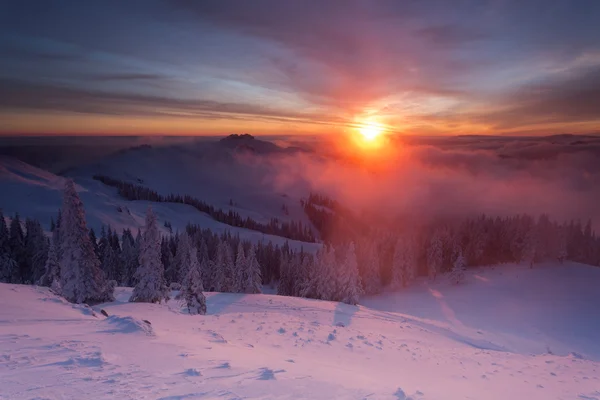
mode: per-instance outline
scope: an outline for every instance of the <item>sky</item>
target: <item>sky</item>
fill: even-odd
[[[426,135],[460,134],[527,135],[600,133],[600,0],[405,0],[282,0],[130,0],[126,1],[34,0],[0,0],[0,134],[108,134],[215,135],[246,132],[253,134],[333,134],[351,131],[365,124],[377,123],[393,134]]]

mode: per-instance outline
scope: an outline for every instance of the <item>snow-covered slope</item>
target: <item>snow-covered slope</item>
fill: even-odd
[[[300,197],[308,195],[308,187],[304,187],[302,182],[293,185],[294,190],[283,192],[277,189],[276,180],[280,178],[281,173],[273,163],[286,151],[272,143],[255,139],[225,139],[220,141],[208,142],[201,142],[163,147],[154,147],[146,146],[128,151],[121,152],[95,163],[71,170],[67,173],[78,181],[90,178],[94,175],[103,175],[148,187],[163,195],[172,194],[190,195],[224,210],[232,209],[244,217],[248,216],[260,222],[267,222],[272,218],[301,221],[305,224],[310,224],[300,205]],[[285,214],[282,210],[284,203],[290,214]],[[232,208],[230,201],[234,203]]]
[[[173,300],[168,305],[126,304],[131,289],[117,288],[117,302],[95,307],[95,317],[87,307],[69,305],[42,288],[0,284],[0,398],[13,399],[37,398],[208,399],[260,398],[265,399],[502,399],[600,399],[600,364],[597,344],[586,339],[598,332],[600,316],[589,313],[593,304],[600,304],[600,295],[594,284],[600,281],[600,270],[571,263],[564,266],[543,266],[532,271],[514,266],[470,272],[466,284],[456,287],[443,282],[432,284],[420,282],[403,293],[367,299],[364,306],[355,307],[331,302],[264,295],[208,294],[208,316],[187,316]],[[545,330],[534,343],[529,336],[532,325]],[[573,334],[551,336],[559,325]],[[547,343],[554,355],[539,349]],[[98,312],[101,307],[109,313],[108,319]]]
[[[88,226],[99,232],[102,225],[109,225],[119,231],[125,228],[136,230],[144,225],[144,218],[148,205],[151,205],[159,220],[161,229],[166,233],[162,224],[166,221],[171,223],[174,231],[182,231],[188,223],[197,224],[204,228],[208,228],[218,233],[226,231],[239,234],[241,238],[255,242],[260,240],[271,241],[275,244],[283,244],[285,239],[277,236],[267,235],[254,231],[230,226],[216,221],[188,205],[165,203],[154,203],[143,201],[128,201],[118,196],[116,190],[86,176],[75,177],[77,189],[84,204]],[[11,216],[18,212],[23,217],[37,218],[47,228],[52,217],[56,218],[56,214],[62,203],[62,193],[64,186],[64,178],[9,157],[0,157],[0,206],[5,216]],[[303,247],[311,252],[319,245],[293,241],[289,244],[295,248]]]

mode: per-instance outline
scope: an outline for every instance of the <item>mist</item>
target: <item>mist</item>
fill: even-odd
[[[545,213],[560,221],[572,219],[593,220],[595,227],[600,223],[600,137],[574,137],[566,135],[552,138],[490,138],[462,137],[389,139],[384,149],[374,150],[372,155],[366,149],[363,158],[356,151],[350,152],[334,147],[333,141],[323,141],[312,147],[313,151],[304,152],[268,160],[275,172],[267,179],[277,191],[292,192],[300,188],[325,194],[358,211],[415,216],[421,218],[444,216],[461,216],[485,213],[492,215],[511,215],[521,213],[536,215]]]

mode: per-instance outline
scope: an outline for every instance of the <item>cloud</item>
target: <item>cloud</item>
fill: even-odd
[[[257,105],[241,103],[229,103],[200,99],[185,99],[166,98],[127,93],[106,92],[32,83],[22,82],[12,80],[0,79],[0,91],[5,94],[0,99],[0,108],[7,109],[67,112],[132,116],[175,117],[203,119],[223,119],[258,120],[288,122],[332,125],[336,123],[335,119],[312,113],[293,112]],[[120,75],[116,76],[102,77],[109,80],[136,79],[154,79],[154,77],[133,77]]]
[[[600,197],[600,137],[585,137],[565,135],[535,139],[531,138],[466,137],[417,139],[414,143],[396,144],[398,152],[388,160],[384,168],[374,168],[365,162],[351,163],[324,155],[322,150],[312,155],[304,153],[278,161],[272,183],[279,190],[284,191],[294,187],[300,182],[315,191],[325,193],[358,210],[364,210],[386,215],[388,219],[395,215],[410,216],[424,221],[437,216],[462,216],[483,213],[494,215],[513,215],[519,213],[539,214],[546,213],[559,220],[592,218],[597,227],[600,222],[600,209],[596,200]],[[482,148],[482,143],[492,144],[491,148]]]

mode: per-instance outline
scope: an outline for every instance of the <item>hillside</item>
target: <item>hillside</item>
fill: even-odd
[[[600,319],[591,307],[600,303],[596,282],[600,281],[600,269],[571,263],[564,266],[544,265],[532,270],[514,265],[469,271],[465,284],[453,287],[441,278],[435,284],[420,280],[404,292],[367,298],[357,307],[331,302],[277,296],[208,293],[208,316],[188,316],[172,301],[167,305],[127,304],[130,288],[118,288],[116,302],[95,307],[95,317],[87,307],[69,305],[42,288],[0,284],[0,379],[3,383],[0,399],[42,398],[209,399],[217,398],[405,399],[600,399],[600,348],[596,340]],[[105,309],[110,317],[101,316],[99,309]]]
[[[227,230],[233,234],[239,234],[241,238],[255,242],[262,240],[276,244],[283,244],[286,239],[224,224],[216,221],[209,216],[187,205],[166,203],[153,203],[145,201],[128,201],[118,196],[116,189],[107,186],[84,175],[74,177],[77,189],[85,207],[88,226],[99,232],[103,225],[109,225],[119,231],[126,228],[131,228],[134,232],[144,224],[144,217],[147,207],[151,205],[157,216],[164,233],[168,233],[163,226],[164,221],[170,222],[174,231],[182,231],[188,223],[197,224],[204,228],[209,228],[214,232],[221,233]],[[62,194],[65,178],[10,157],[0,157],[0,192],[9,194],[0,197],[0,208],[6,217],[19,213],[23,218],[28,217],[38,219],[48,228],[51,218],[55,218],[56,214],[62,203]],[[309,243],[290,241],[290,245],[295,248],[316,249],[318,245]],[[178,175],[174,171],[172,176]]]

